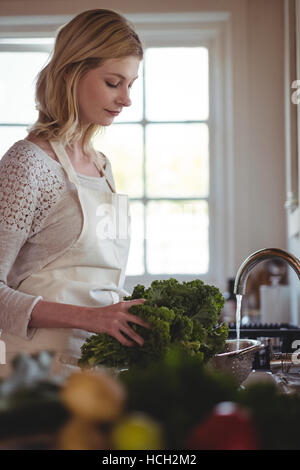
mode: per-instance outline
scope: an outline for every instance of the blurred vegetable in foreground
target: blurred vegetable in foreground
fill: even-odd
[[[123,346],[118,340],[106,334],[92,335],[81,348],[82,354],[78,364],[83,367],[88,366],[103,365],[116,368],[129,367],[136,365],[145,366],[159,359],[175,344],[191,356],[197,356],[202,362],[206,362],[216,354],[223,351],[228,334],[228,327],[225,323],[217,324],[225,301],[219,290],[213,286],[206,285],[199,279],[189,282],[179,283],[174,277],[168,280],[160,281],[154,281],[148,289],[141,285],[136,285],[131,296],[124,299],[129,300],[141,298],[147,299],[145,303],[130,307],[129,312],[140,317],[151,325],[151,330],[147,329],[136,324],[131,324],[132,329],[144,338],[143,348],[139,346],[129,347]]]
[[[240,391],[237,398],[238,403],[250,411],[260,439],[261,443],[263,449],[274,450],[300,450],[299,421],[300,423],[300,396],[296,394],[290,394],[282,393],[274,384],[268,383],[255,383]]]
[[[106,369],[97,372],[87,371],[73,373],[67,380],[61,392],[61,400],[66,407],[74,415],[86,420],[94,422],[110,422],[118,418],[121,414],[124,407],[126,395],[124,388]]]
[[[110,436],[110,442],[113,450],[161,450],[165,448],[163,432],[162,426],[152,418],[142,413],[136,413],[136,412],[127,415],[118,421],[114,426]]]
[[[197,356],[190,356],[181,349],[174,346],[165,356],[158,361],[149,365],[145,368],[139,367],[133,367],[126,371],[121,372],[119,378],[123,382],[128,394],[127,405],[128,412],[138,411],[146,414],[161,423],[164,427],[167,441],[166,448],[171,449],[183,449],[185,439],[192,428],[206,418],[215,405],[223,401],[234,401],[237,397],[237,385],[233,377],[208,370]]]
[[[60,450],[86,450],[107,449],[110,444],[109,437],[108,438],[110,428],[121,419],[124,409],[126,397],[126,391],[124,387],[117,378],[112,375],[108,369],[103,368],[96,371],[78,371],[69,376],[61,390],[60,394],[61,400],[64,405],[71,413],[71,417],[68,422],[64,424],[57,437],[57,445]]]
[[[231,402],[222,402],[216,406],[208,417],[191,431],[186,443],[187,448],[193,450],[258,450],[261,448],[257,434],[257,430],[254,425],[250,413],[244,409]]]
[[[296,394],[286,394],[272,382],[250,384],[244,389],[240,389],[233,376],[210,370],[198,356],[190,356],[180,347],[172,346],[162,358],[146,367],[134,366],[115,375],[103,366],[94,371],[77,371],[62,383],[45,376],[45,370],[41,374],[33,373],[32,361],[40,365],[41,357],[31,358],[20,356],[14,366],[29,365],[26,375],[19,376],[15,369],[11,377],[1,382],[0,393],[0,428],[2,440],[11,436],[14,440],[23,436],[28,447],[28,438],[46,433],[50,434],[49,448],[56,441],[58,449],[111,450],[231,449],[238,450],[260,449],[285,450],[300,450],[298,427],[300,417],[300,396]]]
[[[252,384],[241,390],[234,380],[233,376],[212,371],[196,357],[191,357],[180,350],[175,349],[169,351],[165,357],[156,363],[150,365],[146,368],[134,367],[126,371],[121,372],[120,377],[126,388],[128,394],[127,409],[143,412],[160,422],[164,427],[167,438],[167,449],[184,449],[193,430],[199,429],[197,448],[207,448],[214,445],[223,448],[227,445],[232,445],[235,449],[255,447],[265,450],[300,450],[300,439],[298,430],[300,419],[300,395],[284,393],[274,384],[264,382]],[[245,440],[235,440],[238,435],[237,429],[241,424],[240,416],[233,416],[224,429],[220,429],[221,418],[215,419],[209,417],[218,404],[229,401],[237,405],[239,410],[248,413],[248,417],[242,426],[245,433]],[[201,430],[205,420],[209,427],[214,429],[214,433],[219,435],[219,440],[212,443],[206,440],[201,444],[200,439],[203,434]],[[232,440],[227,439],[232,433]]]
[[[61,428],[57,434],[56,439],[56,444],[57,450],[104,450],[108,448],[108,445],[106,437],[93,423],[75,416],[66,422]]]

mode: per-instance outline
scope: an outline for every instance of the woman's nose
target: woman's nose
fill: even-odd
[[[124,89],[126,90],[122,90],[118,98],[118,102],[124,106],[128,107],[129,106],[133,103],[132,102],[130,98],[130,90],[128,89]]]

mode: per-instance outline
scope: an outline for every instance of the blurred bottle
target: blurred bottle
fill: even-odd
[[[236,316],[236,307],[237,303],[236,296],[234,293],[234,285],[235,279],[233,278],[229,278],[227,284],[227,290],[224,294],[225,299],[225,303],[221,314],[222,320],[229,323],[231,322],[235,322]]]
[[[270,274],[270,280],[269,285],[260,285],[260,295],[261,317],[263,323],[289,323],[291,320],[291,307],[290,302],[291,298],[290,287],[289,285],[282,285],[283,279],[288,268],[279,260],[274,259],[267,262],[267,267]]]

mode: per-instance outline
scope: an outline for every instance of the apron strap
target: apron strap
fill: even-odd
[[[70,181],[74,183],[77,187],[79,185],[79,181],[76,173],[74,168],[64,147],[62,143],[58,141],[53,141],[51,140],[49,141],[59,161],[66,172],[68,176]]]
[[[95,164],[100,173],[102,173],[104,176],[108,185],[113,193],[117,192],[116,191],[110,183],[105,171],[100,161],[100,159],[97,154],[96,151],[93,151],[92,157]]]

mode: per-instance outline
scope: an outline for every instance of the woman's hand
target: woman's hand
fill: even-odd
[[[108,306],[89,309],[91,313],[89,316],[89,325],[87,329],[96,333],[106,333],[114,337],[122,344],[126,346],[133,346],[135,342],[142,346],[144,342],[143,338],[134,331],[127,323],[130,322],[138,324],[147,328],[151,329],[150,325],[137,316],[129,313],[128,310],[131,307],[145,302],[145,299],[134,299],[136,300],[122,301]],[[128,340],[122,333],[124,333],[134,341]]]

